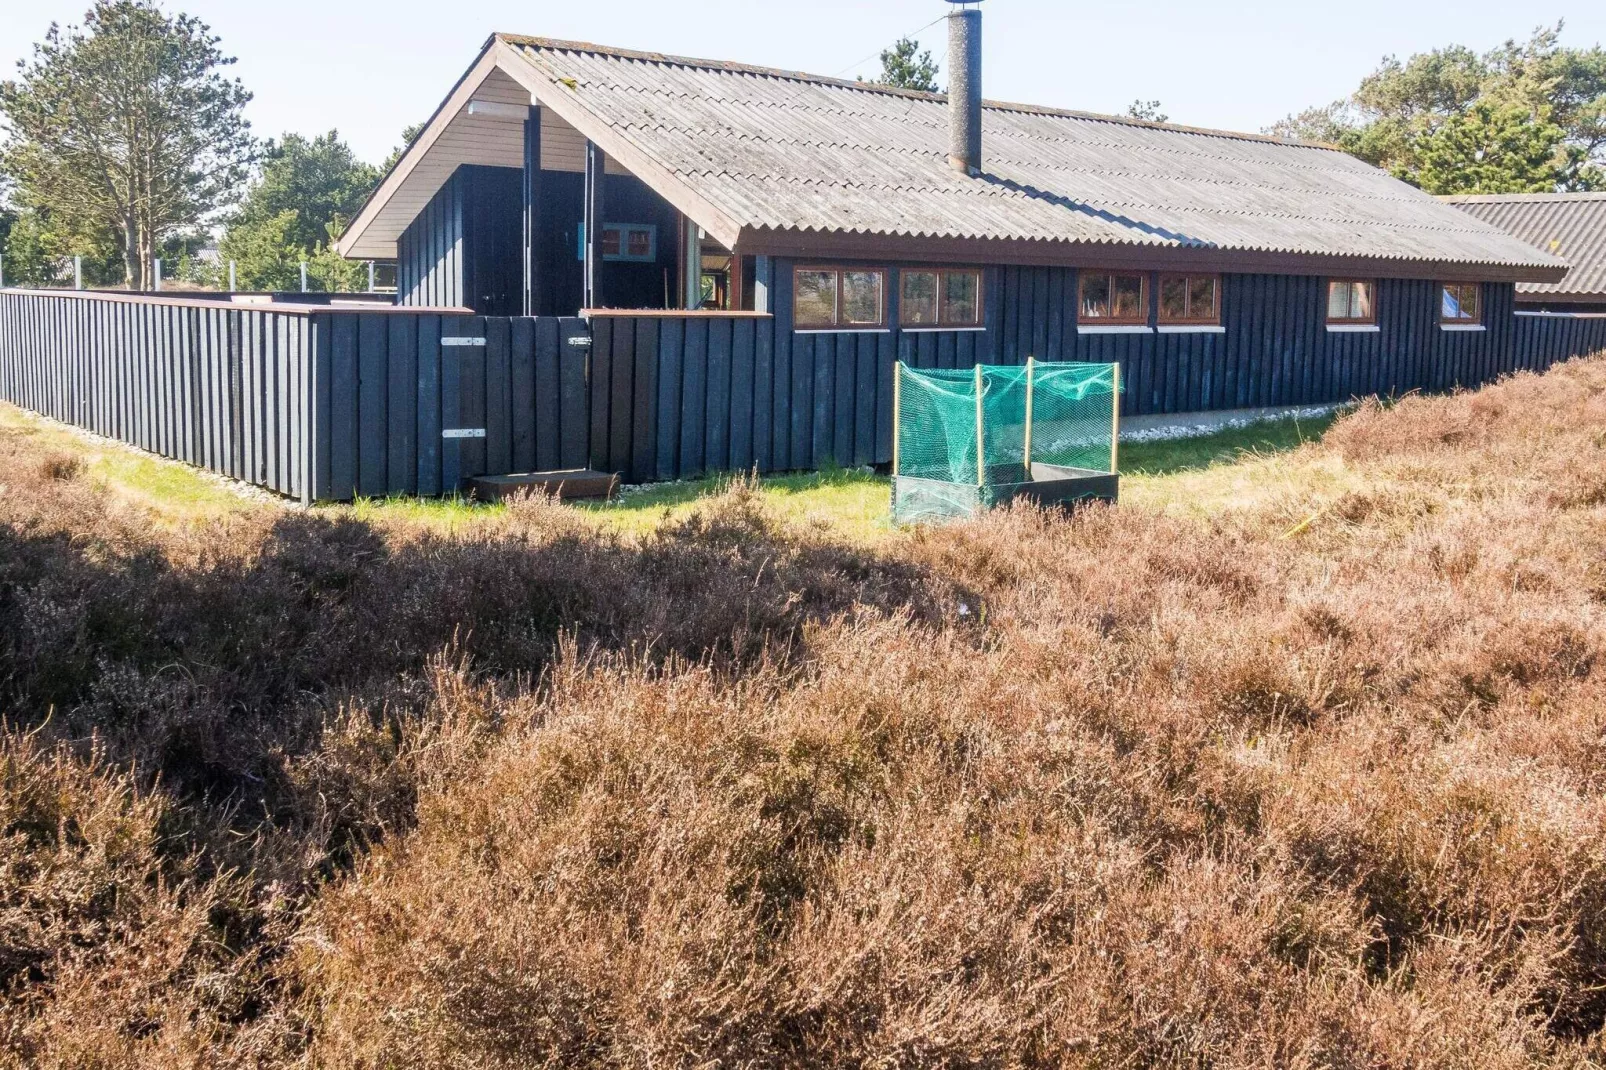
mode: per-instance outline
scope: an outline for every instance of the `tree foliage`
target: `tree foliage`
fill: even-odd
[[[52,26],[14,80],[0,84],[0,109],[7,137],[0,164],[16,184],[16,203],[37,212],[57,241],[76,247],[111,241],[120,252],[128,282],[136,289],[147,286],[149,265],[167,237],[194,226],[233,197],[245,177],[255,144],[242,112],[251,95],[222,71],[234,61],[224,55],[207,25],[185,14],[168,16],[151,0],[98,0],[79,26]]]
[[[229,220],[219,249],[223,260],[236,262],[238,285],[244,289],[283,291],[299,289],[301,262],[309,264],[309,283],[319,290],[350,290],[359,287],[366,268],[340,259],[330,248],[379,181],[378,169],[357,159],[335,130],[313,139],[290,133],[267,147],[258,176],[251,184],[240,208]]]
[[[1165,123],[1169,121],[1169,116],[1162,111],[1162,106],[1160,100],[1135,100],[1127,109],[1127,116],[1137,120],[1160,123]]]
[[[1484,54],[1458,45],[1415,55],[1404,61],[1388,56],[1349,98],[1290,116],[1268,129],[1268,133],[1331,143],[1432,193],[1499,193],[1606,188],[1606,50],[1562,47],[1560,25],[1538,29],[1526,42],[1510,41]]]
[[[930,51],[921,51],[918,42],[911,38],[903,38],[881,53],[882,72],[880,76],[873,80],[873,84],[894,88],[930,92],[938,92],[937,76],[941,68]]]
[[[405,127],[402,134],[401,144],[395,147],[379,169],[381,177],[391,171],[422,133],[427,124],[419,123]]]
[[[293,245],[309,253],[319,244],[329,242],[332,228],[338,234],[353,217],[378,182],[377,168],[358,160],[334,129],[326,134],[310,139],[292,132],[266,146],[258,176],[249,187],[238,212],[229,220],[229,228],[266,226],[287,211],[297,214],[286,235]]]

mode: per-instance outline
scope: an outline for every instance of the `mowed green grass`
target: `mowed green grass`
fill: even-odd
[[[1188,439],[1122,444],[1123,502],[1130,507],[1207,514],[1289,491],[1328,495],[1344,491],[1350,483],[1341,460],[1299,449],[1320,438],[1336,417],[1266,421]],[[38,437],[60,451],[78,456],[89,475],[104,485],[114,498],[145,506],[166,523],[196,520],[262,507],[203,471],[113,444],[93,441],[10,406],[0,406],[0,433]],[[834,469],[820,472],[765,477],[757,481],[758,493],[787,521],[855,542],[875,542],[897,534],[890,518],[890,479],[862,469]],[[639,536],[691,512],[700,500],[722,491],[742,475],[728,474],[692,481],[627,488],[612,502],[576,502],[574,507],[604,527]],[[359,519],[452,531],[499,516],[506,507],[459,498],[423,499],[399,497],[316,507],[323,512],[349,512]]]
[[[180,523],[238,513],[257,507],[256,503],[229,484],[201,470],[116,443],[92,438],[8,404],[0,404],[0,434],[27,439],[59,455],[76,458],[85,476],[103,487],[112,502],[137,505],[146,509],[156,523]]]
[[[1120,457],[1124,501],[1136,507],[1193,512],[1209,512],[1307,483],[1315,490],[1343,485],[1342,466],[1328,458],[1296,461],[1293,456],[1306,443],[1318,441],[1337,415],[1310,420],[1268,420],[1192,438],[1122,444]],[[764,477],[758,481],[759,494],[786,520],[860,542],[876,541],[896,531],[890,519],[890,479],[862,469],[835,469],[822,472]],[[638,535],[689,513],[701,499],[719,493],[742,475],[726,474],[693,481],[630,487],[612,502],[581,502],[575,506],[608,527]],[[359,517],[411,521],[449,531],[499,514],[503,507],[461,499],[425,500],[400,498],[359,502],[354,507]]]

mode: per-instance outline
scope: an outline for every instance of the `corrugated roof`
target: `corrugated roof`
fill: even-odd
[[[1477,218],[1509,232],[1541,250],[1560,256],[1573,266],[1560,283],[1518,283],[1519,292],[1606,300],[1606,193],[1577,193],[1567,194],[1486,195],[1444,198],[1449,202]]]
[[[542,102],[578,107],[747,232],[845,234],[1233,251],[1498,267],[1515,276],[1551,278],[1565,263],[1330,147],[989,101],[984,109],[984,175],[972,179],[947,165],[947,105],[943,96],[888,90],[798,73],[510,35],[497,36],[564,100]]]

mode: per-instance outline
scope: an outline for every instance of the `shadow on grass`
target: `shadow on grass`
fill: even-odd
[[[1120,454],[1121,467],[1123,474],[1158,476],[1205,469],[1216,465],[1238,461],[1246,454],[1262,456],[1291,452],[1306,443],[1320,440],[1341,414],[1337,412],[1307,419],[1291,418],[1262,421],[1191,438],[1129,443],[1122,443]]]

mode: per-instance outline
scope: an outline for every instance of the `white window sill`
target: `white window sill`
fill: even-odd
[[[1097,335],[1140,334],[1154,334],[1154,329],[1148,326],[1136,325],[1080,325],[1076,328],[1078,334]]]
[[[1159,334],[1226,334],[1225,327],[1220,325],[1186,324],[1184,325],[1162,325],[1157,328]]]
[[[795,334],[811,335],[844,334],[866,335],[871,334],[890,334],[892,329],[886,328],[807,328],[794,330]]]
[[[1380,333],[1380,326],[1375,324],[1326,324],[1327,333]]]
[[[1487,330],[1486,326],[1481,324],[1454,324],[1440,323],[1439,330],[1447,332],[1483,332]]]
[[[985,333],[985,327],[901,327],[903,333],[925,334],[932,333]]]

